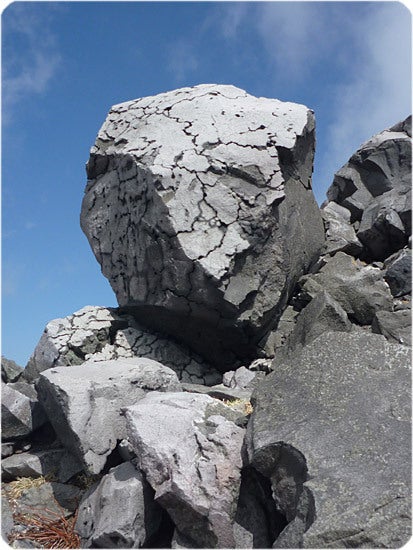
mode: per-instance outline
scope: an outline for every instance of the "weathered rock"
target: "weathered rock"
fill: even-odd
[[[9,542],[9,534],[13,531],[14,525],[13,517],[11,509],[7,498],[2,494],[1,497],[1,534],[4,541]]]
[[[394,252],[407,245],[411,232],[411,116],[407,119],[374,136],[362,145],[344,166],[336,173],[333,183],[327,192],[328,199],[348,209],[351,213],[351,222],[357,231],[357,237],[363,244],[362,258],[369,260],[383,260]],[[354,222],[360,222],[359,226]]]
[[[54,482],[46,482],[38,487],[34,486],[25,490],[20,497],[13,502],[13,507],[17,513],[28,514],[32,515],[36,514],[56,520],[56,514],[59,518],[63,515],[66,517],[73,515],[79,504],[83,492],[77,487],[73,485]]]
[[[278,366],[257,389],[254,395],[254,411],[247,428],[247,448],[251,464],[272,482],[273,494],[278,506],[290,523],[275,542],[274,547],[304,547],[308,548],[339,547],[400,547],[409,540],[411,527],[410,516],[410,417],[410,353],[407,347],[388,343],[382,336],[357,331],[352,333],[330,332],[319,337],[291,359]]]
[[[356,235],[354,228],[350,223],[351,214],[349,210],[339,205],[332,200],[324,206],[321,211],[326,231],[326,242],[321,253],[332,254],[341,251],[356,257],[361,253],[363,247]]]
[[[1,407],[2,413],[1,417],[2,435],[2,440],[7,440],[19,438],[29,435],[34,430],[46,422],[46,416],[41,406],[38,401],[36,392],[33,386],[29,385],[28,383],[18,382],[6,384],[2,380],[2,403]]]
[[[25,369],[24,376],[31,381],[36,380],[41,372],[56,366],[68,366],[81,364],[88,360],[101,361],[135,357],[145,357],[158,361],[173,369],[179,377],[189,382],[214,384],[220,382],[220,375],[200,358],[197,354],[158,333],[145,330],[129,315],[120,313],[118,309],[95,306],[87,306],[67,317],[53,320],[48,323],[40,340]]]
[[[42,450],[19,453],[8,457],[3,460],[1,466],[2,476],[5,481],[9,481],[21,477],[27,477],[54,476],[58,481],[63,483],[67,481],[74,475],[82,470],[83,466],[72,455],[62,448],[51,448]]]
[[[407,345],[408,346],[412,345],[412,322],[411,310],[407,309],[390,312],[386,311],[377,311],[372,323],[372,329],[373,333],[381,334],[386,337],[389,341]]]
[[[141,548],[159,527],[161,515],[161,509],[153,500],[153,490],[140,473],[129,461],[114,468],[85,494],[79,507],[76,530],[81,538],[82,548]]]
[[[350,319],[362,325],[371,324],[375,313],[380,310],[391,311],[393,307],[393,300],[388,286],[383,279],[381,270],[370,265],[365,265],[361,262],[342,252],[337,252],[334,257],[329,259],[325,266],[321,268],[318,273],[306,275],[301,279],[300,284],[304,292],[307,292],[310,297],[314,297],[320,292],[324,290],[328,292],[332,298],[338,302],[348,315]]]
[[[412,277],[411,273],[412,261],[411,249],[405,248],[386,259],[384,264],[385,270],[385,275],[384,277],[390,288],[391,292],[394,297],[400,297],[411,293],[412,287]]]
[[[148,481],[155,490],[155,499],[169,514],[181,535],[190,541],[196,547],[235,547],[233,525],[240,484],[240,473],[242,465],[241,450],[245,432],[232,421],[236,413],[218,401],[206,395],[186,393],[167,393],[151,392],[137,404],[126,409],[129,438],[135,450],[140,467],[145,473]]]
[[[311,175],[314,150],[314,114],[304,106],[251,96],[234,86],[200,85],[120,104],[113,107],[99,133],[87,166],[88,180],[82,207],[81,224],[104,274],[108,278],[121,306],[125,306],[147,325],[174,335],[220,366],[234,363],[234,356],[245,358],[266,330],[280,315],[297,280],[317,255],[324,241],[322,220],[311,190]]]
[[[243,366],[234,371],[230,371],[226,372],[223,376],[223,384],[230,388],[237,388],[242,389],[250,387],[256,377],[257,373],[256,371],[252,371]]]
[[[13,442],[9,442],[7,443],[1,443],[1,457],[2,459],[12,455],[14,452],[15,447],[14,446]]]
[[[174,371],[150,359],[137,358],[133,359],[122,359],[104,362],[87,362],[79,366],[73,366],[69,369],[64,367],[58,367],[42,372],[37,383],[39,397],[59,438],[66,448],[79,458],[90,473],[99,473],[105,465],[107,457],[115,448],[118,442],[126,437],[124,419],[120,412],[121,408],[133,404],[144,396],[147,391],[180,391],[181,387]]]
[[[1,378],[3,382],[8,383],[17,381],[23,372],[23,368],[18,365],[13,361],[8,359],[1,355]]]

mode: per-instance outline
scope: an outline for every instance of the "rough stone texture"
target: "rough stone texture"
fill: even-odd
[[[83,466],[69,453],[65,449],[59,448],[48,449],[37,451],[25,452],[12,455],[2,460],[1,466],[2,476],[3,480],[8,481],[21,477],[36,477],[52,475],[56,477],[58,481],[63,483],[67,481],[74,475],[82,470]]]
[[[186,382],[214,384],[220,382],[220,375],[193,352],[158,333],[145,330],[129,315],[120,313],[118,309],[95,306],[87,306],[67,317],[53,320],[48,323],[43,334],[30,359],[24,373],[25,378],[31,381],[37,379],[41,371],[57,366],[68,366],[81,364],[88,360],[101,361],[135,357],[146,357],[160,362],[173,369]]]
[[[32,515],[37,513],[55,520],[57,514],[60,518],[61,514],[67,517],[72,515],[77,508],[82,496],[82,491],[77,487],[73,485],[54,482],[46,482],[38,487],[32,487],[25,490],[19,498],[13,502],[13,508],[17,513],[28,514]]]
[[[232,421],[236,413],[228,407],[206,395],[187,393],[167,393],[151,392],[136,405],[126,409],[129,438],[135,450],[140,467],[145,473],[150,484],[155,490],[155,499],[169,514],[181,535],[190,541],[194,547],[232,548],[235,544],[233,526],[240,484],[240,471],[242,466],[241,451],[245,431]]]
[[[406,120],[374,136],[362,145],[344,166],[336,173],[333,183],[327,192],[328,199],[348,209],[351,213],[351,223],[360,222],[359,226],[353,225],[357,230],[357,236],[363,245],[362,257],[369,260],[383,260],[392,253],[407,245],[411,232],[411,116]]]
[[[411,249],[405,248],[386,259],[384,263],[385,271],[385,279],[389,286],[392,294],[395,297],[400,297],[411,293],[412,287],[412,276],[411,272],[412,262],[412,258]]]
[[[234,371],[230,371],[226,372],[223,376],[223,384],[230,388],[237,388],[242,389],[246,388],[251,387],[254,379],[256,378],[257,372],[248,369],[243,366]]]
[[[120,412],[121,407],[131,405],[143,397],[147,391],[157,390],[162,391],[180,391],[181,387],[174,371],[150,359],[134,358],[136,359],[122,359],[97,363],[89,362],[69,368],[58,367],[42,372],[37,383],[39,397],[55,430],[64,446],[80,459],[90,473],[99,473],[105,465],[107,457],[115,449],[117,442],[126,437],[124,419]]]
[[[8,383],[17,381],[23,372],[23,368],[15,363],[13,360],[8,359],[1,355],[1,378],[3,382]]]
[[[153,501],[153,491],[142,475],[129,461],[114,468],[85,494],[80,504],[76,526],[76,530],[81,538],[82,548],[141,548],[159,527],[161,512],[160,507]]]
[[[314,116],[305,106],[252,96],[232,86],[200,85],[116,105],[111,110],[98,135],[87,166],[88,180],[82,207],[81,224],[104,274],[109,280],[121,306],[126,306],[145,323],[174,335],[220,366],[234,363],[234,356],[246,357],[269,326],[280,316],[296,281],[317,255],[324,241],[322,220],[311,190],[311,175],[314,150]]]
[[[257,389],[254,395],[254,411],[247,428],[247,448],[251,464],[272,482],[273,493],[279,509],[283,511],[290,523],[276,541],[274,547],[303,547],[312,548],[335,547],[400,547],[408,541],[411,529],[410,510],[410,480],[411,397],[410,351],[406,347],[389,343],[381,336],[360,331],[349,333],[331,332],[321,336],[304,348],[302,352],[280,365]]]
[[[372,323],[372,330],[374,333],[381,334],[391,341],[410,346],[412,345],[412,337],[411,310],[408,309],[391,312],[385,311],[379,311],[376,313]]]
[[[7,542],[9,541],[9,535],[12,531],[14,527],[13,515],[7,498],[2,494],[1,497],[1,534],[4,541]]]
[[[322,208],[321,212],[324,222],[326,233],[326,242],[321,253],[332,254],[341,251],[356,257],[361,253],[363,247],[356,235],[354,228],[350,223],[351,214],[349,210],[332,201]]]
[[[18,382],[6,384],[2,380],[1,392],[2,402],[1,409],[2,413],[1,417],[2,435],[2,440],[7,440],[25,437],[46,422],[46,416],[41,406],[38,401],[36,392],[33,386],[26,383]]]
[[[371,324],[375,313],[380,310],[391,311],[393,307],[393,300],[388,286],[382,277],[380,269],[363,263],[342,252],[338,252],[315,274],[306,275],[301,279],[300,284],[303,290],[313,297],[323,290],[327,291],[340,305],[348,315],[351,320],[363,325]]]

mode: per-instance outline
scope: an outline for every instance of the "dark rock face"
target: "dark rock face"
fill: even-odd
[[[358,333],[328,333],[319,337],[291,360],[282,364],[259,385],[254,396],[254,412],[247,429],[248,452],[251,464],[271,481],[276,502],[290,522],[287,541],[301,542],[296,547],[352,546],[395,547],[403,545],[410,536],[409,510],[410,506],[410,446],[404,443],[410,439],[410,353],[407,348],[388,343],[382,336]],[[282,533],[276,547],[291,547],[282,543]]]
[[[13,361],[8,359],[1,355],[1,378],[3,382],[8,383],[13,382],[17,382],[19,378],[23,372],[23,368],[18,365]]]
[[[82,207],[81,224],[105,276],[109,279],[121,306],[127,307],[138,318],[179,338],[215,363],[224,366],[253,352],[257,340],[280,315],[296,281],[316,257],[324,241],[322,221],[311,191],[311,174],[314,149],[314,115],[304,106],[251,96],[232,86],[203,85],[179,90],[114,106],[99,133],[88,163],[88,182]]]

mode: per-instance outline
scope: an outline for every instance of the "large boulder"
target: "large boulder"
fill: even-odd
[[[153,490],[144,478],[141,472],[135,468],[131,462],[126,462],[114,468],[97,483],[90,488],[84,496],[79,506],[76,527],[76,531],[81,538],[82,548],[142,548],[159,527],[162,512],[159,506],[153,501]]]
[[[237,357],[253,356],[255,345],[270,326],[276,323],[296,282],[317,255],[324,242],[323,223],[311,190],[311,178],[314,149],[314,115],[306,106],[253,96],[232,86],[200,85],[123,103],[112,108],[98,135],[87,166],[88,181],[82,207],[81,224],[96,257],[116,294],[119,304],[147,325],[174,335],[220,366],[232,365]]]
[[[330,332],[322,335],[304,348],[302,352],[285,361],[258,386],[253,397],[254,410],[247,429],[247,450],[251,464],[263,475],[271,480],[274,498],[289,522],[275,542],[274,547],[318,548],[331,547],[399,547],[407,542],[411,534],[410,507],[411,378],[409,349],[386,341],[383,337],[363,331],[348,332]]]
[[[41,372],[53,367],[79,365],[87,361],[105,361],[123,358],[144,357],[157,361],[169,367],[177,373],[179,378],[186,382],[214,384],[220,382],[221,376],[196,354],[185,347],[155,332],[146,330],[142,327],[129,315],[120,313],[117,309],[98,306],[87,306],[64,318],[54,319],[48,323],[28,363],[23,376],[30,381],[36,380]]]
[[[126,437],[126,427],[121,411],[122,407],[134,404],[145,396],[147,391],[180,391],[181,389],[176,373],[167,367],[148,359],[135,358],[85,364],[69,368],[63,367],[56,367],[41,373],[37,386],[39,398],[55,430],[64,446],[82,461],[88,473],[97,474],[102,470],[110,453],[116,448],[118,442]]]
[[[360,147],[349,160],[335,175],[334,180],[327,192],[327,199],[348,209],[351,214],[351,222],[356,230],[357,237],[363,245],[362,258],[369,260],[383,260],[393,253],[407,245],[411,230],[411,116],[404,121],[374,136]]]
[[[1,381],[1,413],[2,440],[12,440],[27,436],[45,423],[47,419],[43,409],[38,401],[38,397],[35,388],[31,385],[24,382],[18,382],[7,384]]]
[[[206,395],[187,393],[167,393],[152,392],[135,405],[125,409],[129,438],[135,450],[140,468],[145,472],[147,480],[155,490],[155,500],[168,512],[180,534],[190,543],[190,547],[223,548],[236,547],[233,528],[241,480],[242,457],[241,452],[245,431],[234,423],[235,411]]]

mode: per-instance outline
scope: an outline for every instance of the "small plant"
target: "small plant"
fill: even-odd
[[[39,544],[43,548],[80,548],[80,536],[74,531],[77,517],[77,511],[72,518],[66,518],[62,512],[61,514],[45,509],[44,514],[39,512],[32,515],[18,513],[14,515],[14,521],[26,528],[22,532],[9,534],[9,542],[11,543],[19,539],[29,540]]]
[[[15,480],[10,482],[6,485],[5,489],[10,499],[14,499],[15,500],[19,499],[24,492],[32,488],[37,488],[43,485],[44,483],[54,481],[55,479],[54,475],[47,475],[34,478],[35,477],[19,477]]]

